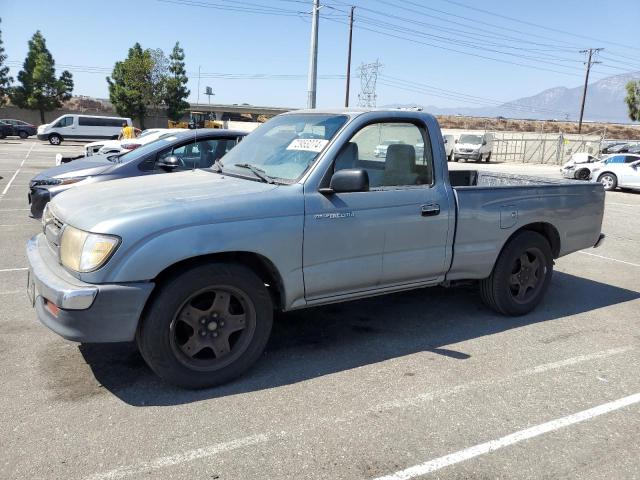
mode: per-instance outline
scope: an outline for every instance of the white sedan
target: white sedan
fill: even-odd
[[[110,140],[106,140],[89,143],[85,147],[85,155],[88,156],[99,154],[115,154],[129,151],[156,140],[164,136],[183,130],[182,129],[153,128],[142,131],[140,135],[134,139]]]
[[[612,156],[601,162],[591,170],[590,180],[596,180],[603,184],[605,191],[612,191],[619,187],[636,190],[640,190],[640,155],[634,154],[621,154]]]

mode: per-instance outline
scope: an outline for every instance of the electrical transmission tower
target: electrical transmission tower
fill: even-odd
[[[376,90],[377,78],[382,65],[377,59],[375,63],[363,64],[360,65],[359,70],[361,85],[359,95],[358,93],[359,106],[364,107],[375,107],[377,98]]]

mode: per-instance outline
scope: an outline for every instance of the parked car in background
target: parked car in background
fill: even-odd
[[[453,160],[453,152],[455,144],[455,139],[454,135],[453,135],[445,134],[447,135],[443,135],[443,140],[445,148],[445,154],[447,158],[448,162]]]
[[[85,156],[91,156],[97,154],[102,154],[104,155],[122,153],[129,151],[156,140],[165,136],[169,136],[174,133],[184,131],[183,129],[153,128],[142,131],[139,136],[134,139],[112,140],[93,142],[85,145]]]
[[[626,142],[616,141],[615,140],[611,141],[603,142],[600,147],[600,153],[602,154],[606,154],[611,153],[610,150],[611,149],[616,146],[626,144]]]
[[[220,160],[218,168],[151,178],[132,178],[72,190],[52,200],[43,216],[43,232],[27,242],[29,268],[27,292],[41,322],[58,334],[75,342],[135,342],[152,370],[169,382],[192,388],[210,387],[232,380],[260,359],[271,333],[274,310],[286,311],[461,281],[476,281],[484,304],[503,315],[523,315],[537,307],[550,285],[555,258],[600,244],[605,195],[601,185],[470,170],[448,171],[441,131],[435,117],[418,111],[325,111],[313,109],[274,116]],[[389,143],[384,160],[375,155],[371,143],[396,138],[400,126],[405,143]],[[423,155],[417,159],[414,145],[424,141]],[[133,156],[163,140],[124,154]],[[443,312],[447,307],[430,304],[430,308]],[[322,137],[306,138],[305,131]]]
[[[246,134],[241,132],[219,129],[204,129],[196,131],[182,131],[121,154],[98,155],[64,164],[44,171],[31,179],[28,197],[31,215],[39,219],[46,204],[57,195],[71,188],[124,178],[171,172],[197,168],[209,168],[239,142]]]
[[[386,157],[388,148],[391,145],[399,144],[403,144],[402,140],[394,139],[390,139],[384,141],[380,144],[375,147],[374,152],[375,157]],[[424,149],[424,144],[423,147]]]
[[[596,180],[601,183],[606,191],[611,191],[617,188],[626,188],[636,190],[640,190],[640,155],[628,154],[623,155],[614,155],[597,164],[591,169],[590,180]]]
[[[471,134],[467,133],[465,134],[461,134],[453,149],[452,156],[452,161],[467,160],[481,161],[484,159],[487,163],[491,159],[493,143],[493,133]]]
[[[626,153],[628,150],[632,145],[628,143],[624,142],[626,143],[621,143],[614,145],[607,149],[607,153],[609,154],[616,153]]]
[[[124,123],[132,127],[132,122],[130,118],[116,117],[94,116],[75,114],[68,114],[60,117],[50,124],[41,125],[37,130],[37,138],[40,140],[47,140],[53,145],[59,145],[66,139],[79,139],[86,140],[109,139],[117,139],[122,129]]]
[[[11,136],[17,136],[22,139],[26,139],[30,136],[36,135],[37,131],[37,127],[21,120],[13,119],[0,119],[0,123],[1,122],[12,126],[12,131]]]
[[[572,155],[569,161],[566,162],[560,169],[562,176],[569,179],[588,180],[590,175],[592,166],[597,162],[601,161],[601,159],[593,156],[586,152],[577,152]]]
[[[639,144],[629,148],[627,153],[634,154],[640,154],[640,144]]]

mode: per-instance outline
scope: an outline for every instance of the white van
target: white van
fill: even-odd
[[[81,139],[86,140],[109,139],[117,139],[124,123],[132,127],[132,122],[130,118],[98,116],[94,116],[75,114],[68,114],[60,117],[51,123],[42,125],[38,127],[37,136],[38,140],[47,140],[53,145],[59,145],[64,139]]]
[[[482,161],[483,159],[487,162],[489,162],[491,158],[493,143],[493,133],[463,133],[456,142],[452,154],[452,160],[457,161],[461,159],[467,160],[471,159],[477,161]]]

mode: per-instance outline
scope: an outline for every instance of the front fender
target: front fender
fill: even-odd
[[[117,262],[111,266],[102,283],[129,282],[151,280],[168,267],[187,259],[219,253],[240,252],[249,252],[259,254],[273,263],[281,277],[286,294],[285,305],[289,305],[295,301],[304,297],[302,267],[303,215],[295,215],[217,223],[212,224],[188,226],[160,232],[142,239],[119,253]]]

